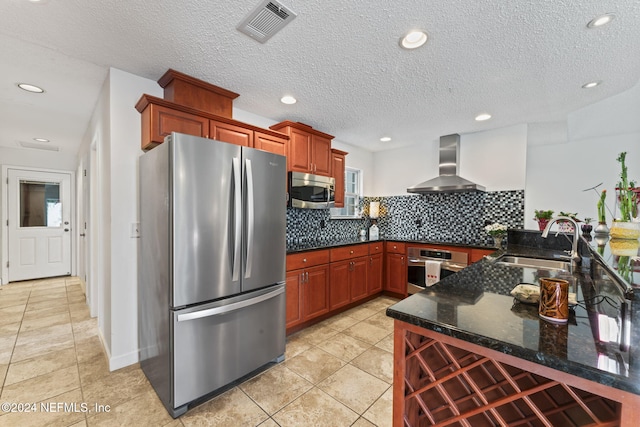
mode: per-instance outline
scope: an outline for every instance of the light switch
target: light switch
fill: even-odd
[[[136,222],[135,223],[131,223],[131,238],[139,238],[140,236],[140,223]]]

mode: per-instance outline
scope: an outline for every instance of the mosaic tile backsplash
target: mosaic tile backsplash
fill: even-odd
[[[364,197],[361,203],[365,210],[365,214],[370,201],[380,201],[380,216],[378,223],[380,230],[380,238],[391,238],[451,242],[469,244],[490,244],[492,240],[483,229],[485,223],[498,222],[512,228],[522,229],[524,225],[524,190],[466,193],[438,193],[422,195],[406,195],[386,197]],[[329,210],[319,210],[287,208],[287,243],[299,243],[307,241],[329,241],[357,237],[360,230],[369,228],[371,221],[368,217],[360,219],[331,219]]]

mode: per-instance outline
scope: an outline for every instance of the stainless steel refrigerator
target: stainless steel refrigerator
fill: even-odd
[[[174,418],[184,413],[190,405],[196,403],[270,363],[283,360],[285,347],[285,284],[286,158],[272,153],[173,132],[163,143],[139,158],[140,198],[140,227],[138,296],[139,318],[139,356],[141,367],[169,412]]]

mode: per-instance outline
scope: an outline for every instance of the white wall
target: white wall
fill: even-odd
[[[630,178],[638,182],[640,178],[640,83],[628,91],[601,101],[570,114],[567,121],[567,138],[563,143],[529,146],[527,154],[527,184],[525,194],[525,228],[537,229],[537,225],[532,218],[535,209],[554,210],[556,215],[561,211],[578,213],[578,218],[590,217],[596,220],[598,195],[593,191],[583,192],[584,189],[603,183],[597,190],[608,189],[607,205],[614,210],[614,189],[620,173],[620,166],[616,159],[621,151],[627,151],[627,163]],[[607,219],[610,227],[611,219],[607,212]]]
[[[461,134],[458,175],[486,187],[487,191],[516,190],[525,189],[525,179],[527,126],[523,124],[505,128],[469,134]],[[406,195],[406,188],[437,176],[439,172],[439,138],[417,145],[373,153],[373,166],[375,170],[374,193],[379,196]]]
[[[137,239],[131,238],[130,231],[131,224],[138,221],[138,158],[142,153],[140,148],[141,128],[141,118],[134,106],[143,93],[161,97],[163,91],[156,82],[111,67],[78,156],[82,157],[95,145],[97,159],[96,170],[90,174],[96,177],[98,194],[92,194],[92,207],[100,210],[91,216],[93,221],[98,223],[92,238],[99,242],[94,268],[97,274],[99,303],[98,318],[100,333],[108,355],[110,369],[114,370],[138,362],[137,318]]]

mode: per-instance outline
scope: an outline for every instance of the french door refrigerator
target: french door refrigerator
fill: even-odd
[[[285,282],[286,158],[272,153],[173,132],[157,147],[141,156],[139,161],[140,207],[139,279],[138,290],[139,322],[139,360],[143,370],[170,414],[175,418],[200,401],[270,363],[283,360],[285,347]]]

